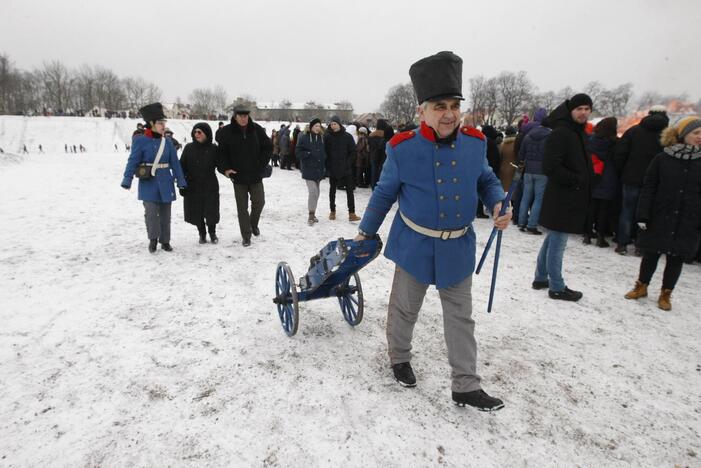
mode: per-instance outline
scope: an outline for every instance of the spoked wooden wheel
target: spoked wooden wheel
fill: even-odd
[[[362,321],[363,315],[364,305],[362,287],[358,273],[355,273],[337,287],[336,291],[339,303],[344,319],[352,326],[356,326]]]
[[[278,313],[283,329],[288,336],[292,336],[296,334],[299,322],[298,297],[293,275],[289,266],[284,262],[279,262],[276,272],[275,291],[276,295],[273,301],[277,306]]]

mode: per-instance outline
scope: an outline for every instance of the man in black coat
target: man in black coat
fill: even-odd
[[[535,277],[532,285],[535,290],[549,288],[549,297],[553,299],[576,301],[582,297],[582,293],[568,289],[562,277],[562,263],[568,235],[584,233],[591,192],[591,183],[592,163],[587,147],[587,140],[584,128],[591,113],[593,104],[591,98],[585,94],[577,94],[557,107],[549,116],[548,120],[553,130],[546,141],[542,167],[544,173],[548,178],[545,190],[539,223],[550,231],[545,238],[538,256]]]
[[[261,233],[258,226],[260,217],[265,201],[264,187],[262,180],[262,172],[272,156],[272,143],[264,128],[252,121],[249,108],[238,104],[234,109],[234,116],[231,123],[218,130],[215,137],[218,144],[219,170],[225,175],[233,180],[239,225],[244,247],[251,245],[251,234],[257,236]],[[248,206],[249,194],[251,201],[251,210],[249,215]]]
[[[631,239],[640,192],[646,171],[652,160],[662,149],[660,142],[661,131],[668,126],[669,120],[664,106],[653,106],[646,117],[637,125],[633,126],[624,133],[616,147],[614,159],[617,171],[621,176],[621,181],[623,185],[621,210],[617,232],[617,243],[616,252],[623,255],[627,254],[627,245],[631,243]]]
[[[334,220],[336,217],[335,193],[338,186],[345,186],[350,221],[358,221],[361,219],[355,213],[353,169],[356,157],[356,147],[354,139],[350,134],[346,132],[338,116],[333,116],[324,142],[327,157],[326,162],[326,168],[329,175],[329,190],[330,210],[329,219]]]

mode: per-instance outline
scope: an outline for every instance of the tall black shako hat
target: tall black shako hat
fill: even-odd
[[[434,55],[423,58],[411,65],[409,72],[412,83],[418,99],[419,104],[428,101],[451,98],[464,99],[462,95],[462,68],[463,62],[460,57],[449,51],[443,51]]]
[[[161,120],[165,120],[167,119],[164,113],[162,104],[160,102],[156,102],[147,105],[139,109],[139,114],[140,113],[145,122],[149,123],[153,121]]]

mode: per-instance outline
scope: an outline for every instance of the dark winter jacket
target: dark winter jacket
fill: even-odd
[[[354,174],[354,166],[356,157],[355,142],[352,136],[346,132],[342,124],[340,130],[335,132],[329,128],[324,137],[325,150],[327,155],[326,164],[329,176],[335,179],[340,179]]]
[[[669,119],[665,113],[654,113],[647,116],[637,125],[630,128],[624,133],[616,147],[615,162],[618,172],[621,176],[621,182],[626,185],[638,187],[642,186],[645,173],[654,156],[663,151],[660,142],[660,135],[663,129],[669,125]]]
[[[270,160],[272,151],[272,142],[266,134],[265,129],[250,119],[248,125],[244,128],[240,127],[233,118],[232,123],[223,127],[216,132],[216,140],[218,144],[218,170],[223,173],[230,168],[237,172],[233,176],[234,183],[241,184],[250,184],[262,182],[261,173]]]
[[[538,126],[529,132],[524,139],[520,149],[519,160],[525,163],[524,173],[539,175],[543,175],[542,164],[545,151],[545,143],[552,130],[543,126]]]
[[[279,146],[279,153],[280,157],[289,155],[290,151],[290,132],[289,127],[284,127],[278,132]]]
[[[584,232],[591,195],[591,183],[592,163],[587,148],[584,126],[574,121],[564,102],[548,116],[548,121],[553,130],[546,140],[543,162],[543,173],[548,176],[540,217],[540,224],[551,230],[568,233],[579,234]]]
[[[592,134],[589,138],[589,147],[592,157],[596,157],[604,165],[603,172],[600,176],[592,172],[592,198],[603,200],[614,200],[618,194],[619,180],[614,163],[614,155],[616,144],[615,140],[600,137]]]
[[[205,217],[208,224],[215,224],[219,222],[219,186],[216,171],[218,158],[216,145],[212,141],[212,131],[208,123],[199,123],[194,126],[191,134],[193,141],[185,146],[180,161],[188,186],[184,193],[184,217],[186,222],[197,225]],[[203,143],[196,142],[194,130],[199,129],[203,131],[208,139]]]
[[[296,147],[296,155],[300,162],[301,168],[302,178],[308,180],[319,181],[324,178],[326,170],[326,160],[327,158],[324,145],[324,139],[322,135],[318,135],[311,132],[299,135],[298,141]]]
[[[485,125],[482,129],[482,133],[487,137],[487,160],[495,175],[499,178],[501,162],[501,157],[497,143],[498,133],[495,128],[489,125]]]
[[[643,250],[659,252],[679,256],[689,260],[697,254],[701,237],[701,147],[695,147],[695,154],[683,154],[692,146],[679,144],[667,147],[653,159],[647,170],[641,190],[637,210],[637,222],[647,222],[647,229],[638,232],[637,246]]]
[[[545,118],[547,117],[547,112],[545,108],[539,108],[535,111],[533,120],[525,124],[519,129],[514,146],[515,146],[515,153],[518,155],[520,152],[521,146],[526,136],[534,129],[540,126]]]
[[[385,149],[388,139],[385,138],[383,130],[376,129],[369,134],[368,139],[368,145],[370,152],[370,158],[371,164],[381,167],[384,162],[386,157],[385,153]]]

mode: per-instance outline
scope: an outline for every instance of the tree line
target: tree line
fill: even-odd
[[[556,91],[539,92],[525,71],[503,71],[498,76],[488,77],[481,75],[473,76],[468,80],[466,93],[469,100],[468,114],[471,118],[473,125],[492,125],[503,126],[515,124],[524,114],[532,115],[535,110],[541,107],[549,111],[577,92],[586,92],[594,102],[594,116],[613,116],[622,117],[634,110],[645,110],[656,104],[668,105],[675,101],[684,102],[688,101],[688,95],[684,93],[677,95],[666,95],[649,91],[644,93],[638,98],[637,103],[633,103],[633,84],[627,83],[608,88],[597,81],[590,82],[581,90],[575,90],[569,86]],[[413,121],[415,116],[417,101],[412,85],[407,83],[396,85],[390,88],[380,108],[381,112],[391,121],[397,123],[405,123]],[[690,107],[698,111],[701,107],[701,101]]]

